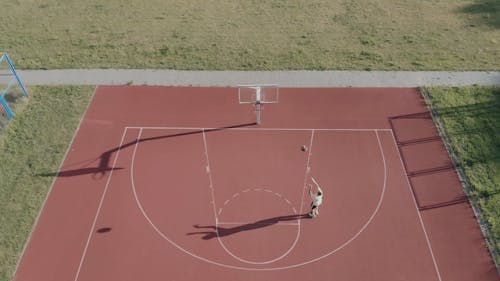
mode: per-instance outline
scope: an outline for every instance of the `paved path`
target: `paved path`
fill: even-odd
[[[81,84],[104,85],[121,85],[125,84],[140,85],[202,86],[229,86],[249,84],[277,84],[283,87],[410,87],[438,85],[445,86],[488,85],[500,85],[500,72],[456,72],[434,71],[427,72],[399,71],[193,71],[159,70],[111,69],[69,69],[67,70],[19,70],[18,73],[25,84]]]

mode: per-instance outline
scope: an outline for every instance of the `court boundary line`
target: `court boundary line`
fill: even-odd
[[[30,233],[24,245],[15,267],[14,272],[13,278],[15,279],[20,265],[23,258],[28,245],[31,241],[34,232],[38,224],[40,218],[45,209],[48,199],[52,192],[55,183],[57,179],[61,169],[63,165],[66,160],[70,150],[85,118],[88,110],[94,99],[98,86],[95,86],[92,96],[82,116],[69,144],[62,160],[58,167],[57,172],[53,179],[49,189],[45,197],[40,210],[38,213],[36,218],[30,231]]]
[[[104,201],[105,196],[107,192],[117,160],[120,153],[122,149],[123,143],[128,130],[124,128],[119,146],[112,165],[112,168],[108,176],[105,187],[102,193],[100,201],[89,233],[79,264],[74,280],[77,281],[79,277],[87,252],[98,218]]]
[[[130,173],[131,183],[136,202],[143,215],[157,234],[179,250],[190,256],[211,264],[231,269],[250,271],[268,271],[283,270],[295,268],[319,261],[341,250],[357,238],[366,229],[378,212],[383,202],[387,185],[387,168],[385,154],[377,131],[372,129],[375,133],[384,169],[384,177],[382,189],[376,208],[368,220],[358,232],[345,242],[335,249],[323,255],[307,261],[286,266],[263,268],[256,268],[239,266],[226,264],[209,259],[192,253],[177,244],[168,237],[156,227],[144,210],[137,195],[135,185],[134,177],[135,153],[137,148],[138,140],[136,142],[132,158],[131,169]]]
[[[414,206],[420,222],[429,251],[431,255],[431,259],[432,259],[437,276],[439,281],[442,281],[441,275],[437,263],[426,229],[419,209],[414,195],[410,185],[409,178],[404,165],[403,160],[400,153],[399,152],[394,132],[391,129],[392,140],[395,146],[396,150],[396,152],[400,161],[400,164],[403,171],[403,174],[410,192]]]

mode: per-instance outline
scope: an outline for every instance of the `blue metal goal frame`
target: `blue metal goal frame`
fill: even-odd
[[[6,88],[1,91],[0,96],[0,104],[4,109],[6,113],[8,118],[11,119],[14,117],[14,114],[10,107],[5,99],[5,96],[10,89],[14,84],[14,82],[17,82],[21,89],[23,93],[27,98],[28,94],[24,86],[24,85],[19,77],[13,64],[8,54],[4,52],[0,58],[0,66],[4,60],[7,64],[9,68],[11,73],[7,75],[14,76],[15,79],[11,79]]]

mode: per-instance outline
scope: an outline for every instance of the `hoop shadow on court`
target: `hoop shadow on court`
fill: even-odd
[[[233,227],[224,227],[212,225],[207,226],[193,225],[194,228],[199,229],[211,229],[195,232],[186,233],[188,235],[204,235],[201,239],[207,240],[215,238],[220,237],[228,236],[234,234],[244,231],[248,231],[262,228],[270,226],[277,224],[281,222],[305,219],[310,219],[309,214],[296,214],[294,215],[280,216],[261,220],[251,223],[240,225]]]
[[[158,140],[183,136],[190,135],[220,131],[228,129],[258,125],[254,122],[252,123],[248,123],[211,129],[191,131],[182,133],[137,139],[106,151],[96,158],[84,162],[90,163],[98,160],[99,162],[98,167],[88,167],[76,169],[36,174],[37,176],[48,177],[56,176],[59,177],[70,177],[88,174],[92,174],[94,179],[102,179],[109,171],[125,169],[121,167],[111,167],[110,162],[113,154],[120,150],[133,146],[139,143]]]

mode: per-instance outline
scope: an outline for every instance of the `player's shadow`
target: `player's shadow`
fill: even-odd
[[[302,219],[310,219],[309,214],[297,214],[295,215],[280,216],[261,220],[251,223],[244,224],[233,227],[224,227],[211,225],[207,226],[193,225],[194,228],[199,229],[211,229],[207,230],[187,233],[187,235],[204,235],[201,239],[207,240],[218,237],[222,237],[230,235],[244,231],[248,231],[262,228],[274,225],[280,222],[292,221],[296,220],[297,222]]]
[[[99,161],[98,167],[88,167],[76,169],[65,170],[57,172],[39,173],[35,175],[45,177],[51,177],[55,176],[60,177],[70,177],[88,174],[92,174],[93,178],[98,179],[103,178],[109,171],[125,169],[121,167],[111,167],[111,160],[113,155],[120,150],[133,146],[139,143],[184,136],[205,133],[220,131],[228,129],[258,125],[255,123],[248,123],[230,126],[201,130],[197,130],[175,134],[171,134],[147,138],[135,139],[134,140],[104,152],[98,157],[85,161],[87,164],[92,162]],[[78,164],[81,165],[82,161]]]

